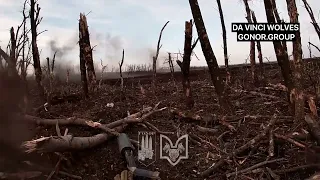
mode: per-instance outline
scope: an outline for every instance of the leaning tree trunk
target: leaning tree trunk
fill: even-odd
[[[192,50],[192,20],[188,21],[185,22],[185,36],[184,49],[183,62],[177,60],[177,64],[180,66],[183,77],[182,83],[185,96],[186,100],[186,106],[188,109],[192,109],[194,106],[194,100],[192,94],[189,77],[190,65]]]
[[[189,0],[189,1],[194,21],[195,19],[195,23],[202,49],[203,52],[208,66],[212,81],[219,99],[219,102],[223,111],[229,113],[227,112],[232,113],[231,105],[230,105],[227,94],[226,94],[224,85],[222,79],[221,72],[217,62],[217,60],[211,46],[206,30],[202,16],[199,5],[197,0]]]
[[[296,38],[293,42],[293,54],[294,60],[293,62],[294,72],[293,74],[295,82],[295,91],[293,91],[295,100],[295,119],[296,121],[300,121],[304,119],[304,105],[303,90],[302,79],[303,69],[302,54],[301,41],[301,37],[300,32],[296,32],[295,34],[295,38]],[[295,0],[286,0],[287,2],[287,6],[288,12],[290,19],[290,23],[299,23],[298,14]]]
[[[308,0],[302,0],[309,15],[312,21],[313,22],[311,22],[314,27],[317,34],[320,40],[320,28],[318,24],[315,19],[314,14],[310,6],[307,1]]]
[[[226,72],[227,74],[227,78],[226,78],[228,82],[228,76],[230,76],[229,67],[228,53],[227,48],[227,37],[225,24],[224,19],[223,11],[221,5],[221,1],[219,0],[217,0],[217,3],[219,11],[220,18],[222,31],[223,41],[224,56]]]
[[[263,62],[263,58],[262,54],[261,45],[260,41],[256,41],[257,45],[258,54],[259,64],[259,69],[261,78],[264,78],[264,71]],[[252,14],[252,19],[254,23],[257,23],[256,16],[255,18],[255,13],[252,11],[251,10]]]
[[[83,48],[82,49],[82,53],[83,53],[85,58],[85,62],[87,69],[89,85],[90,89],[93,89],[96,84],[96,76],[94,68],[93,59],[92,50],[90,42],[90,38],[88,28],[86,16],[84,14],[80,13],[79,28],[79,45],[80,43]]]
[[[31,28],[32,40],[31,42],[32,46],[33,62],[35,74],[35,76],[39,91],[41,96],[46,100],[45,94],[44,92],[44,88],[42,84],[42,73],[40,61],[40,57],[38,48],[37,43],[37,22],[39,15],[40,8],[38,8],[38,11],[36,17],[35,14],[35,0],[31,0],[30,3],[31,8],[30,9],[30,18]]]
[[[251,41],[250,44],[250,56],[251,72],[251,77],[255,85],[256,83],[257,85],[258,80],[256,71],[255,52],[255,41]],[[245,5],[246,14],[247,14],[246,18],[248,22],[249,23],[253,23],[253,21],[251,15],[251,11],[248,4],[248,0],[243,0]]]
[[[85,51],[86,45],[87,44],[83,43],[83,39],[82,30],[83,26],[80,18],[79,25],[79,39],[80,57],[80,65],[81,79],[83,92],[85,97],[88,97],[88,84],[87,80],[86,63],[86,58]],[[81,18],[81,13],[80,16]]]
[[[159,35],[157,46],[156,54],[157,55],[153,56],[153,62],[152,60],[153,64],[152,66],[153,68],[153,72],[152,87],[155,94],[156,91],[156,80],[157,66],[157,62],[159,54],[160,48],[163,46],[161,45],[160,44],[160,43],[163,31],[169,22],[168,20],[162,28]]]
[[[289,58],[286,49],[286,47],[282,45],[282,43],[278,41],[273,41],[274,50],[275,52],[278,64],[279,65],[281,69],[282,75],[284,79],[285,84],[288,89],[288,100],[291,105],[290,107],[294,110],[294,106],[292,106],[291,98],[290,97],[290,93],[293,89],[294,87],[294,83],[292,77],[292,71],[290,65]],[[272,4],[270,0],[264,0],[266,15],[268,23],[276,23],[275,17],[273,13],[274,11]]]

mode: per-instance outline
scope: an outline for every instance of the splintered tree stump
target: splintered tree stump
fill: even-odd
[[[90,89],[92,90],[96,84],[96,76],[93,61],[92,48],[90,42],[90,38],[89,33],[86,16],[84,14],[80,13],[79,28],[79,36],[80,56],[80,64],[81,62],[81,58],[85,63],[85,65],[87,70],[89,85],[90,85],[89,88]],[[83,69],[83,65],[79,68],[81,69],[82,66]]]
[[[192,20],[188,21],[185,22],[185,34],[184,51],[183,60],[182,62],[178,60],[177,59],[177,64],[180,66],[183,77],[182,83],[185,96],[186,100],[186,106],[188,109],[192,109],[194,106],[194,100],[192,94],[190,82],[189,77],[190,66],[191,56],[193,50],[192,43]]]

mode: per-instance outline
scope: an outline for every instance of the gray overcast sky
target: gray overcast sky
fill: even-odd
[[[94,52],[94,59],[96,63],[100,64],[100,59],[110,67],[117,65],[121,58],[121,52],[124,47],[125,51],[125,64],[143,64],[151,62],[151,57],[155,50],[160,30],[166,21],[170,21],[163,34],[162,43],[163,45],[159,59],[163,59],[167,56],[167,52],[176,52],[183,50],[184,38],[184,27],[185,21],[192,18],[190,7],[187,0],[85,0],[39,0],[43,21],[38,31],[45,30],[49,31],[40,35],[38,41],[41,52],[41,58],[51,57],[53,49],[64,49],[63,54],[56,59],[62,63],[72,64],[76,65],[79,64],[79,48],[77,44],[78,30],[78,21],[80,12],[89,13],[87,18],[91,37],[91,42],[92,46],[97,45]],[[224,13],[228,40],[228,50],[231,64],[244,63],[248,56],[249,52],[249,42],[236,42],[236,33],[231,33],[231,22],[246,22],[245,15],[245,9],[241,0],[221,0]],[[199,0],[200,6],[212,47],[220,65],[224,63],[223,55],[221,29],[219,14],[217,8],[216,0]],[[1,24],[0,29],[0,46],[5,47],[9,40],[9,30],[11,26],[16,28],[20,22],[22,18],[21,12],[23,4],[23,0],[0,0],[0,20]],[[310,22],[309,16],[304,8],[301,0],[296,0],[298,9],[301,26],[303,49],[306,58],[308,54],[307,42],[310,40],[314,44],[319,45],[319,40]],[[259,22],[266,22],[263,0],[256,0],[250,2],[251,9],[254,10]],[[272,43],[268,42],[262,42],[263,56],[275,60]],[[201,49],[200,44],[194,49],[200,60],[193,58],[191,65],[196,66],[201,66],[206,65]],[[286,4],[286,0],[276,0],[280,15],[283,18],[288,22],[288,16]],[[320,0],[308,0],[313,9],[317,20],[319,20]],[[290,54],[292,50],[290,42],[288,50]],[[314,55],[320,55],[316,50],[313,50]],[[194,37],[197,37],[196,31],[194,29]]]

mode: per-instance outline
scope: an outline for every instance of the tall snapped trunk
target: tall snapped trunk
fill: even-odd
[[[280,66],[283,78],[284,78],[284,82],[287,88],[288,88],[288,92],[293,92],[292,91],[294,87],[294,84],[292,76],[292,71],[290,65],[289,58],[286,50],[286,46],[282,46],[284,45],[280,42],[278,41],[273,41],[274,50],[275,52],[278,64]],[[272,4],[270,0],[264,0],[266,15],[268,23],[276,23],[276,22],[274,14],[274,10]],[[294,108],[293,104],[290,99],[290,93],[288,95],[288,100],[291,105],[290,107]]]
[[[254,66],[256,66],[255,55],[255,41],[251,41],[250,44],[250,56],[251,72],[251,77],[254,84],[257,84],[258,80],[256,71],[256,67]],[[243,1],[245,5],[246,14],[247,14],[246,18],[248,22],[249,23],[253,23],[253,21],[251,15],[251,11],[249,7],[248,0],[243,0]]]
[[[259,67],[260,75],[263,79],[264,77],[264,71],[263,62],[263,58],[262,54],[261,45],[260,41],[256,41],[257,45],[258,55],[259,63]],[[254,12],[252,11],[251,10],[252,15],[252,19],[254,23],[257,23],[257,20]]]
[[[186,105],[186,106],[188,109],[192,109],[194,106],[194,100],[192,94],[190,82],[189,77],[190,65],[192,50],[192,20],[188,21],[185,22],[185,36],[184,49],[183,62],[177,60],[177,64],[180,66],[183,77],[182,83],[185,96],[186,100],[185,99]]]
[[[40,56],[37,44],[37,20],[38,22],[40,8],[37,5],[37,14],[35,17],[35,7],[36,3],[35,0],[31,0],[30,3],[31,8],[30,9],[30,20],[31,28],[32,40],[31,42],[32,46],[33,62],[35,74],[36,81],[38,86],[38,90],[39,90],[41,96],[46,100],[44,89],[42,82],[42,73],[40,61]]]
[[[89,85],[89,89],[93,89],[96,84],[96,76],[94,68],[93,59],[92,50],[90,42],[90,38],[88,28],[86,16],[84,14],[80,13],[79,30],[80,31],[79,38],[79,44],[81,43],[82,48],[83,46],[83,51],[85,59],[85,62],[87,70]]]
[[[303,69],[302,54],[301,41],[301,37],[300,32],[296,32],[295,35],[295,39],[292,44],[293,44],[293,58],[294,56],[293,64],[294,72],[293,70],[293,75],[295,82],[295,88],[293,92],[292,91],[294,97],[295,107],[295,118],[296,122],[301,122],[304,118],[304,100],[302,80]],[[299,23],[298,14],[295,0],[286,0],[287,2],[287,6],[288,12],[290,19],[290,23]]]

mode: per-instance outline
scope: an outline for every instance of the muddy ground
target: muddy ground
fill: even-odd
[[[157,92],[153,93],[150,83],[151,77],[142,77],[125,79],[125,93],[120,93],[120,80],[105,80],[97,91],[90,94],[90,98],[85,99],[80,96],[81,88],[80,83],[72,83],[68,85],[60,82],[55,85],[55,96],[60,97],[75,94],[70,100],[51,106],[47,112],[43,109],[36,113],[34,109],[42,104],[35,87],[30,83],[30,106],[27,113],[42,118],[65,118],[74,116],[88,119],[106,124],[126,117],[128,113],[132,114],[139,111],[145,106],[152,106],[161,101],[159,108],[165,107],[169,109],[154,114],[146,120],[162,131],[174,132],[173,141],[178,131],[180,135],[189,134],[189,158],[180,162],[175,166],[171,166],[168,161],[157,158],[156,162],[146,168],[159,171],[161,179],[205,179],[198,175],[220,160],[225,152],[230,153],[247,142],[254,137],[262,132],[264,127],[269,123],[272,115],[276,113],[279,117],[292,116],[288,111],[287,97],[285,92],[261,88],[266,87],[268,83],[274,84],[283,83],[280,70],[277,66],[266,68],[264,83],[257,88],[250,82],[249,69],[245,67],[232,70],[232,83],[228,91],[235,115],[224,120],[236,129],[233,131],[228,127],[216,121],[207,123],[202,121],[199,122],[175,116],[169,111],[174,108],[186,112],[180,73],[175,73],[176,87],[170,78],[171,74],[164,74],[158,75]],[[264,165],[255,170],[230,176],[229,179],[272,179],[271,173],[265,168],[268,167],[282,179],[305,179],[315,173],[320,166],[320,156],[296,145],[280,138],[274,138],[274,156],[268,158],[269,139],[267,134],[259,143],[238,156],[227,160],[225,164],[206,179],[226,179],[226,174],[241,170],[263,161],[283,158],[276,162]],[[12,173],[30,170],[30,162],[37,165],[31,170],[37,170],[42,172],[41,176],[37,176],[33,179],[46,179],[58,161],[59,157],[56,153],[37,153],[25,154],[17,147],[20,142],[46,136],[57,136],[55,126],[39,126],[10,120],[8,124],[4,122],[2,128],[8,131],[1,133],[2,139],[12,139],[2,145],[0,172]],[[112,179],[126,168],[125,160],[120,156],[116,137],[96,147],[82,151],[67,152],[63,153],[69,162],[63,160],[59,169],[63,171],[80,177],[85,180],[95,180]],[[219,109],[218,101],[207,70],[191,71],[192,90],[195,102],[195,108],[190,112],[205,117],[213,117],[222,118]],[[293,123],[293,118],[280,119],[272,131],[280,135],[289,136],[294,132],[305,133],[308,129],[304,122]],[[60,128],[63,133],[67,127],[69,134],[76,136],[91,136],[102,132],[88,127],[70,126]],[[138,139],[138,131],[152,131],[139,124],[132,124],[124,131],[133,139]],[[306,139],[294,140],[308,147],[317,145],[315,140],[308,138]],[[235,92],[234,89],[258,92],[274,96],[263,97],[243,92]],[[309,92],[314,94],[313,83],[306,75],[305,86]],[[200,132],[196,126],[217,129],[213,134]],[[58,173],[51,179],[73,179]],[[243,118],[248,115],[265,115],[271,117],[257,118]],[[290,169],[290,168],[313,164],[313,167]],[[139,84],[143,87],[146,93],[142,94]],[[11,109],[7,107],[6,112],[1,114],[9,114]],[[107,103],[114,103],[114,107],[107,107]],[[6,89],[11,93],[16,87]],[[137,163],[139,167],[145,168],[142,164]],[[317,79],[312,71],[312,78]],[[10,148],[7,144],[14,144]],[[218,147],[221,151],[214,148]]]

